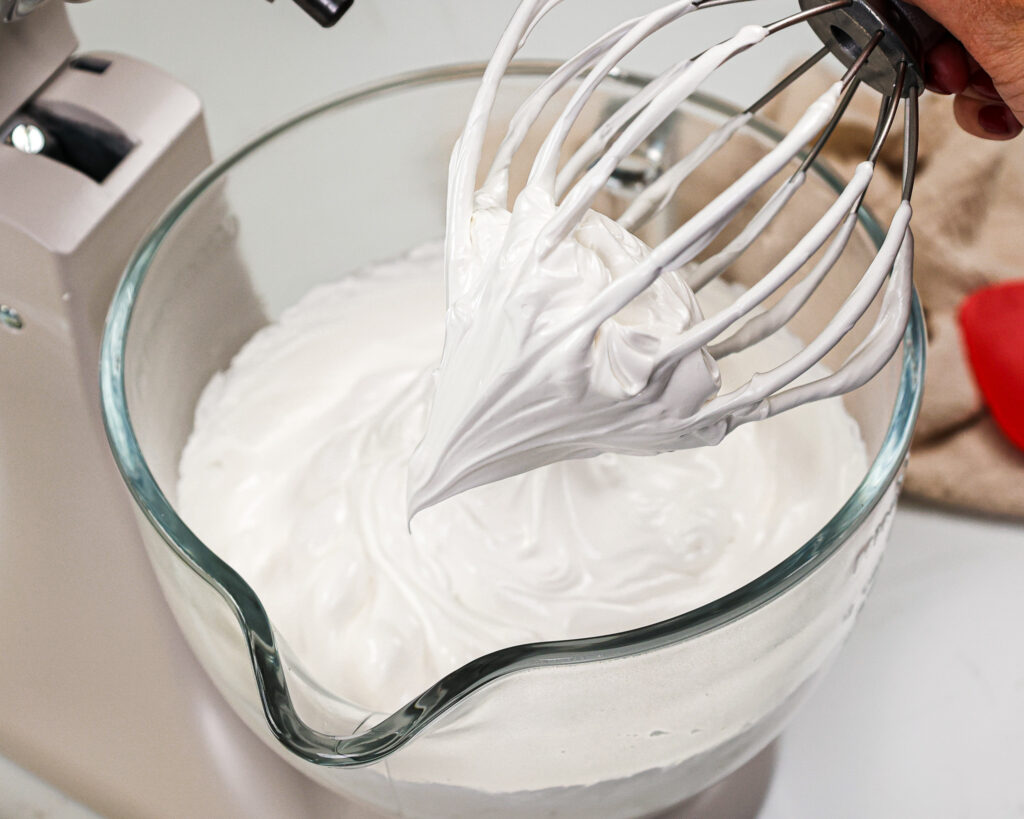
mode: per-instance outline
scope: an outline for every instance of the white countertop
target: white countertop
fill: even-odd
[[[873,591],[843,653],[781,739],[777,774],[761,819],[913,819],[1006,819],[1024,816],[1024,617],[1024,525],[948,513],[904,502],[897,515],[890,544]]]

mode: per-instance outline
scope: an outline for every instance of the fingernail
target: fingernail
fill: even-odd
[[[953,93],[953,90],[942,76],[937,64],[931,60],[927,60],[925,64],[925,81],[928,89],[941,94],[948,95]]]
[[[1007,107],[1000,105],[990,105],[980,109],[978,116],[979,125],[987,132],[1000,137],[1018,132],[1021,127],[1014,116]]]
[[[1003,99],[997,90],[991,77],[987,72],[979,70],[971,74],[970,79],[970,84],[973,90],[986,99],[997,100]]]

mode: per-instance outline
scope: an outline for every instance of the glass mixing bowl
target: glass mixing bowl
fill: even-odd
[[[868,445],[871,465],[853,496],[785,561],[732,594],[668,620],[624,633],[511,647],[469,662],[393,714],[371,713],[321,687],[288,649],[252,588],[193,534],[176,509],[177,466],[201,389],[251,335],[314,286],[443,235],[447,162],[483,67],[476,64],[406,75],[333,100],[278,125],[210,170],[187,191],[141,244],[113,300],[102,350],[102,405],[112,450],[136,503],[142,537],[167,599],[195,654],[240,717],[290,763],[341,794],[392,814],[412,816],[634,816],[663,810],[706,788],[741,766],[769,743],[849,632],[884,550],[921,393],[924,342],[917,304],[900,352],[876,379],[845,399]],[[702,138],[733,109],[703,96],[684,105],[614,180],[601,206],[620,209],[639,179]],[[787,216],[731,275],[742,282],[759,275],[768,257],[778,258],[836,196],[838,182],[819,165]],[[849,252],[805,313],[830,315],[875,254],[881,231],[864,213]],[[686,189],[704,197],[722,188],[736,162],[757,159],[780,137],[772,128],[754,122]],[[500,125],[552,64],[522,64],[505,85],[494,120]],[[573,140],[579,140],[602,110],[618,105],[642,80],[621,73],[607,82]],[[685,192],[649,231],[651,240],[697,206],[695,197]],[[827,360],[835,366],[864,336],[858,327]],[[802,318],[793,329],[811,335],[818,325]]]

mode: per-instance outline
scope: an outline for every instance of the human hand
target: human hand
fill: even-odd
[[[1022,132],[1024,119],[1024,0],[911,0],[920,8],[945,27],[953,35],[932,49],[926,57],[927,82],[930,90],[940,93],[957,95],[954,106],[957,122],[967,132],[986,139],[1004,140],[1014,138]]]

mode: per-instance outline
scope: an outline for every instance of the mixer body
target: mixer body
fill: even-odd
[[[6,671],[0,677],[0,753],[104,815],[116,816],[285,815],[305,803],[294,778],[237,725],[190,655],[165,607],[138,538],[127,497],[105,443],[99,417],[97,375],[100,336],[111,295],[138,238],[188,182],[211,161],[200,102],[190,90],[154,67],[118,54],[97,54],[71,59],[77,44],[62,3],[49,2],[17,22],[0,24],[0,236],[0,581],[0,650]],[[240,785],[216,766],[225,754],[255,778]],[[93,160],[113,144],[127,148],[118,156],[107,152],[105,177]],[[17,126],[46,142],[15,142]],[[19,795],[0,793],[0,812]]]

